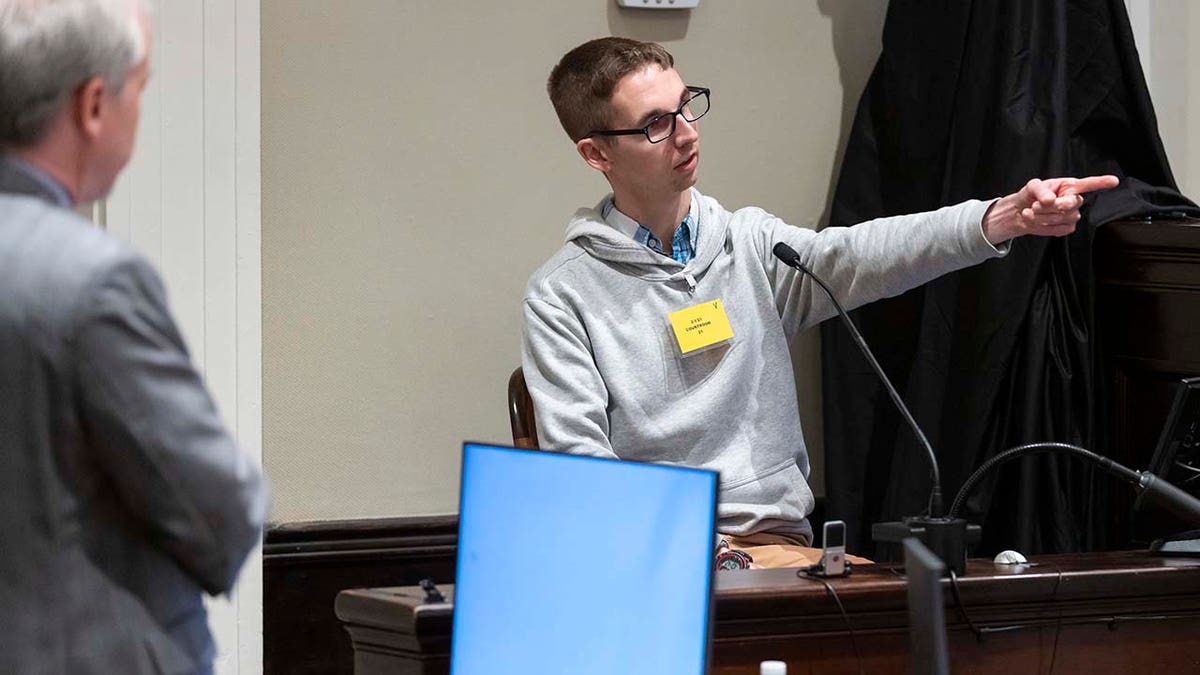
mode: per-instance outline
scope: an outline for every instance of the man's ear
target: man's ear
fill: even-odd
[[[607,144],[593,137],[591,138],[584,138],[577,142],[577,150],[582,158],[593,168],[603,173],[607,174],[611,166],[611,162],[608,155],[608,149]]]
[[[77,88],[72,101],[71,115],[75,126],[84,137],[90,140],[94,140],[102,134],[104,106],[109,103],[106,99],[107,85],[101,77],[92,77]]]

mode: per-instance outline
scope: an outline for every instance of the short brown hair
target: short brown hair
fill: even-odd
[[[610,117],[610,104],[613,91],[622,78],[649,65],[659,65],[665,70],[673,67],[674,60],[671,54],[659,44],[618,37],[607,37],[589,41],[569,51],[552,70],[547,86],[549,96],[563,128],[572,140],[577,142],[591,131],[606,128]]]

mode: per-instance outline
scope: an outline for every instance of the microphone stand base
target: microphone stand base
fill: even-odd
[[[946,564],[946,577],[952,569],[957,576],[966,576],[967,547],[979,542],[981,535],[981,529],[979,525],[968,523],[962,518],[932,517],[909,517],[900,522],[877,523],[872,525],[872,541],[879,542],[900,544],[905,538],[914,537],[919,540]]]
[[[1149,552],[1154,555],[1200,557],[1200,530],[1192,530],[1155,540],[1149,547]]]

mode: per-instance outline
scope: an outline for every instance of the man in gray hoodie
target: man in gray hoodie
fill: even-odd
[[[746,550],[763,566],[786,566],[813,563],[811,528],[806,517],[813,507],[808,460],[800,424],[788,344],[804,329],[834,315],[834,307],[810,278],[779,262],[771,252],[777,241],[788,244],[849,308],[901,293],[951,271],[1004,255],[1009,240],[1022,235],[1060,236],[1073,232],[1084,192],[1116,186],[1114,176],[1032,180],[1019,192],[991,201],[970,201],[928,213],[874,220],[852,228],[809,229],[794,227],[756,207],[731,212],[695,189],[700,146],[697,122],[709,109],[710,90],[686,85],[674,67],[673,57],[660,45],[621,38],[601,38],[569,51],[551,73],[547,89],[560,121],[586,164],[605,174],[613,190],[593,208],[579,209],[567,226],[565,244],[529,281],[524,301],[523,370],[534,405],[539,441],[545,450],[718,469],[721,478],[718,530],[733,548]]]

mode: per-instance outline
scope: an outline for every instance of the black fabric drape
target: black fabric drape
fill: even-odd
[[[1059,239],[1025,238],[1015,242],[1007,258],[948,275],[904,295],[859,309],[854,317],[939,454],[947,504],[966,477],[982,462],[1008,447],[1035,440],[1060,440],[1104,450],[1097,417],[1098,399],[1091,334],[1091,247],[1096,226],[1113,218],[1168,212],[1200,213],[1177,192],[1159,135],[1122,0],[891,0],[884,28],[882,53],[859,104],[834,197],[829,226],[848,226],[876,217],[927,210],[971,198],[998,196],[1017,190],[1031,177],[1112,173],[1122,177],[1120,188],[1087,198],[1076,234]],[[870,542],[870,524],[925,512],[930,474],[923,453],[839,321],[822,326],[828,517],[845,519],[856,551],[879,557],[881,551]],[[979,488],[968,504],[968,518],[985,524],[982,554],[1009,547],[1032,553],[1102,547],[1104,512],[1092,493],[1100,479],[1071,457],[1043,455],[1013,463]]]

